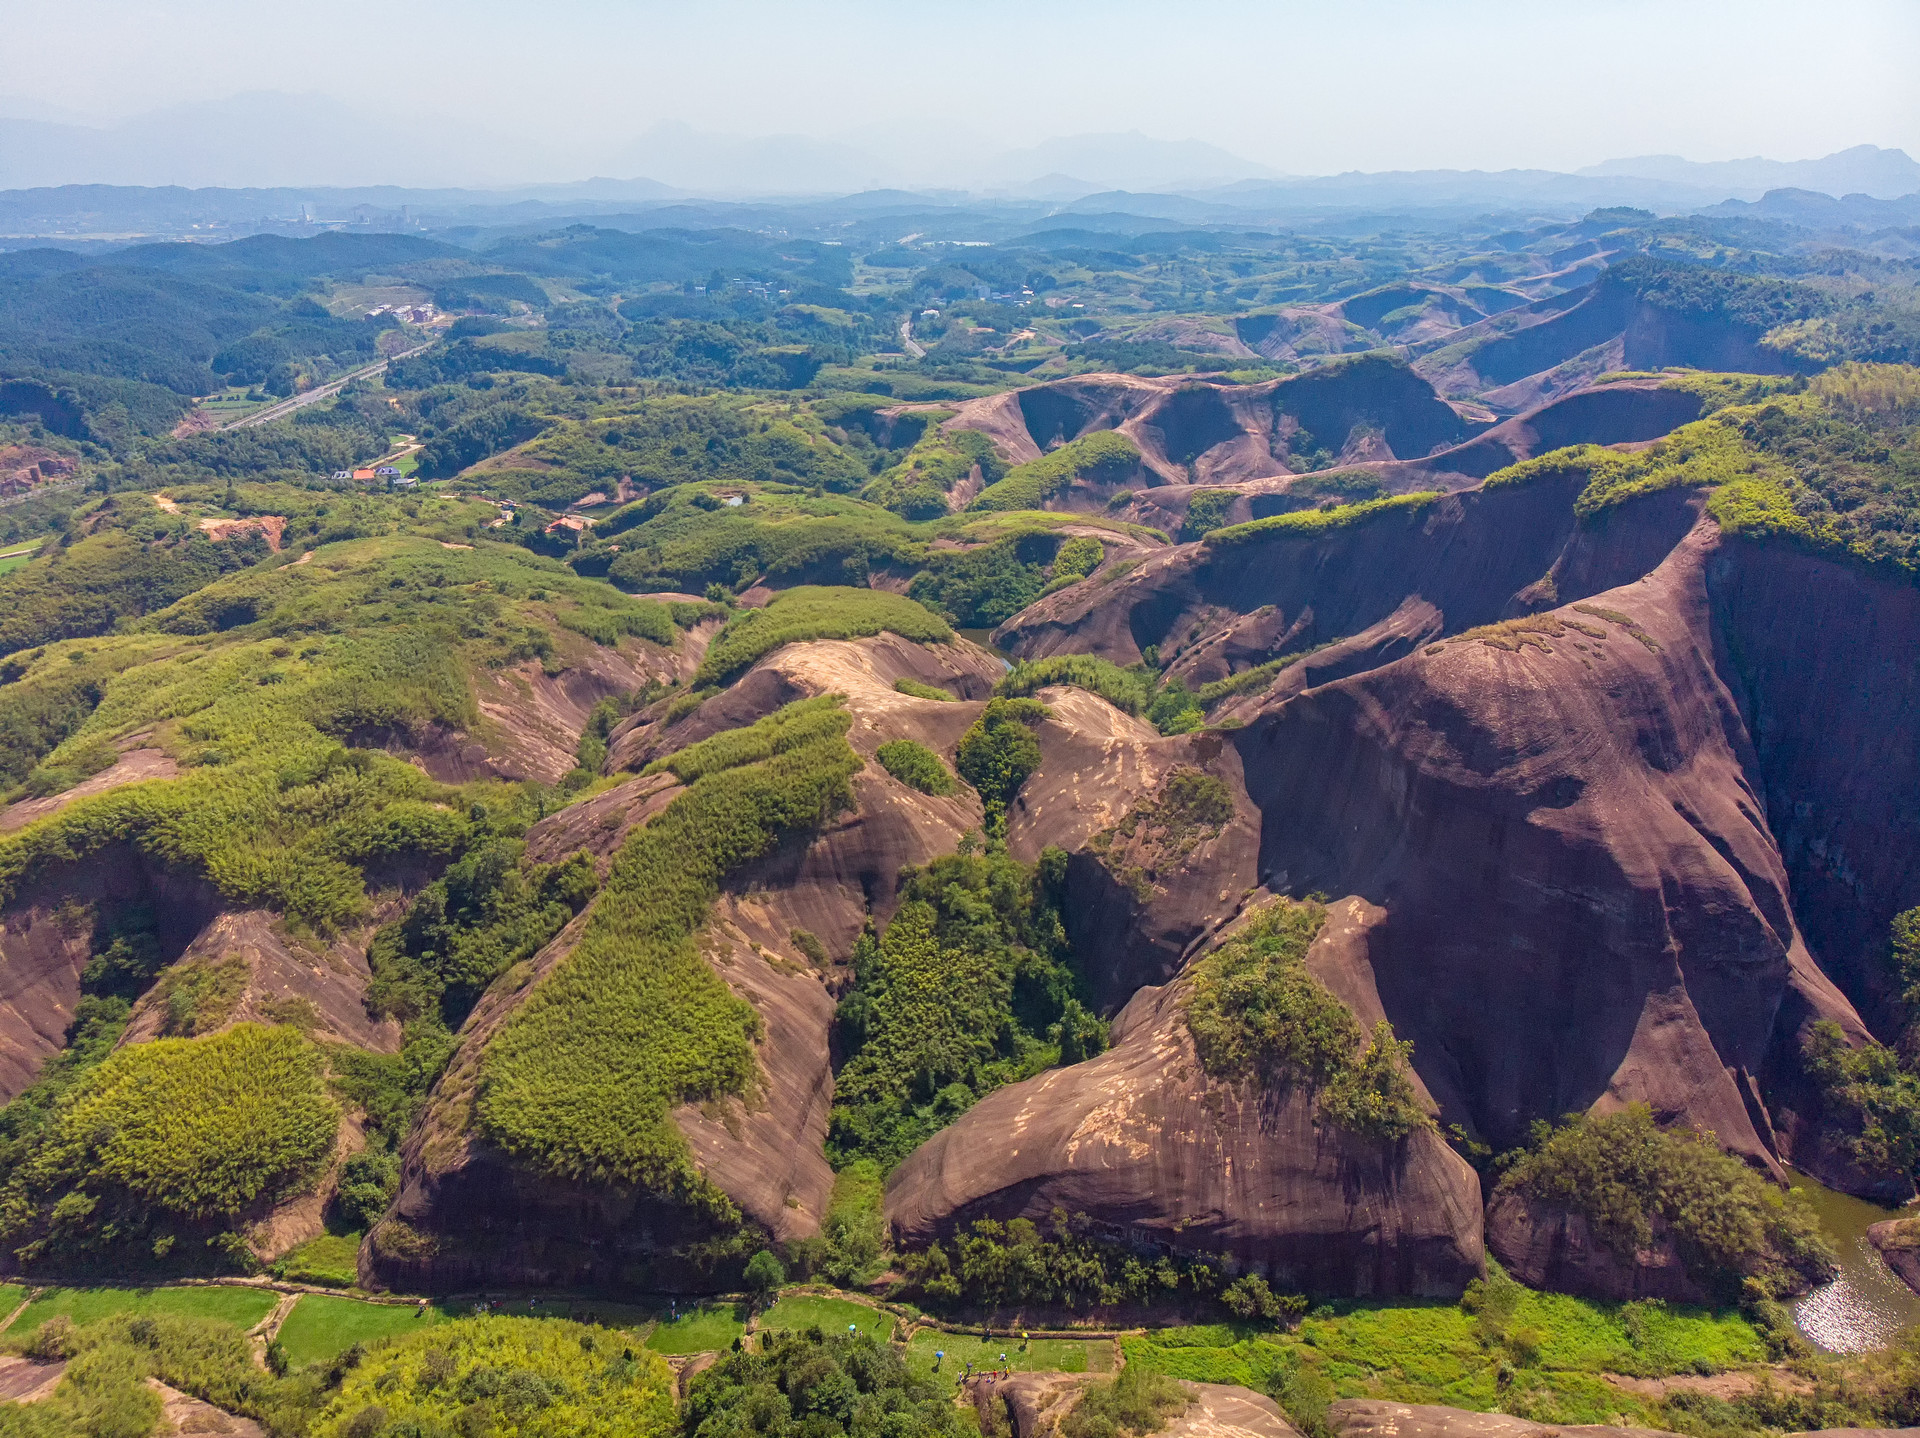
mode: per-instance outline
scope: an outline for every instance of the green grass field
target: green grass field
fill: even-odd
[[[935,1373],[936,1353],[945,1351],[938,1370],[941,1377],[954,1379],[970,1360],[976,1369],[1008,1367],[1017,1372],[1105,1372],[1112,1368],[1112,1348],[1109,1340],[1034,1339],[1023,1348],[1018,1338],[994,1337],[985,1341],[976,1336],[923,1330],[915,1334],[906,1351],[906,1362],[913,1373],[924,1376]]]
[[[63,1314],[81,1326],[121,1312],[153,1312],[219,1320],[247,1330],[271,1313],[280,1295],[268,1290],[235,1286],[138,1289],[102,1288],[51,1288],[30,1304],[8,1331],[10,1336],[23,1336],[35,1331],[46,1319]]]
[[[376,1304],[349,1298],[306,1293],[297,1302],[279,1329],[277,1339],[293,1368],[328,1362],[352,1345],[412,1333],[459,1315],[452,1310],[431,1305],[423,1312],[413,1305]]]
[[[6,1284],[0,1286],[0,1322],[3,1322],[26,1297],[29,1290],[22,1285]]]
[[[357,1259],[361,1236],[356,1233],[348,1235],[322,1234],[296,1247],[273,1265],[273,1275],[285,1281],[343,1288],[354,1287],[357,1282]]]
[[[1645,1377],[1736,1368],[1766,1362],[1765,1347],[1751,1326],[1735,1313],[1593,1302],[1561,1295],[1526,1292],[1505,1326],[1505,1338],[1485,1335],[1474,1318],[1452,1303],[1411,1301],[1389,1305],[1335,1304],[1288,1335],[1235,1324],[1167,1329],[1121,1340],[1127,1362],[1179,1379],[1262,1387],[1295,1360],[1312,1365],[1330,1382],[1337,1396],[1520,1412],[1540,1422],[1570,1423],[1635,1422],[1644,1417],[1642,1401],[1604,1382],[1603,1372]],[[1518,1371],[1504,1387],[1499,1380],[1502,1363]]]
[[[892,1332],[893,1318],[867,1305],[845,1299],[796,1294],[782,1298],[762,1315],[759,1324],[761,1329],[802,1331],[816,1325],[825,1333],[845,1333],[850,1324],[857,1325],[861,1332],[886,1336]]]
[[[646,1340],[646,1347],[664,1355],[681,1355],[730,1348],[734,1340],[744,1332],[744,1324],[731,1304],[715,1304],[707,1306],[688,1308],[683,1305],[676,1319],[660,1321]]]

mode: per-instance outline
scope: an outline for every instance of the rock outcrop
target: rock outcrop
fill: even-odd
[[[1430,1129],[1393,1142],[1346,1133],[1317,1119],[1314,1095],[1301,1087],[1222,1083],[1202,1071],[1182,1011],[1183,984],[1141,990],[1114,1023],[1114,1047],[1096,1058],[996,1091],[931,1139],[895,1171],[887,1187],[887,1217],[901,1242],[922,1245],[977,1217],[1046,1219],[1055,1208],[1086,1215],[1117,1238],[1152,1250],[1226,1255],[1293,1291],[1370,1294],[1455,1294],[1482,1270],[1480,1187],[1477,1174]],[[1344,906],[1322,931],[1307,962],[1368,1022],[1367,996],[1351,989],[1341,954],[1368,920],[1358,906]]]
[[[1336,1400],[1329,1408],[1328,1425],[1337,1438],[1575,1438],[1654,1438],[1658,1430],[1600,1425],[1550,1425],[1498,1413],[1482,1413],[1436,1405],[1412,1405],[1372,1399]]]

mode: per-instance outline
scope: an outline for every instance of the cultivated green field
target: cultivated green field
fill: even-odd
[[[408,1334],[458,1316],[454,1311],[431,1305],[423,1311],[412,1305],[378,1304],[342,1297],[308,1294],[298,1300],[278,1331],[277,1340],[292,1368],[328,1362],[354,1344]]]
[[[861,1332],[885,1337],[892,1332],[892,1317],[866,1305],[850,1300],[808,1295],[793,1295],[782,1298],[762,1315],[759,1327],[764,1330],[785,1330],[802,1331],[817,1325],[825,1334],[845,1333],[850,1325],[857,1325]]]
[[[49,1288],[20,1314],[8,1331],[11,1336],[27,1336],[49,1318],[63,1314],[80,1326],[122,1312],[147,1312],[213,1319],[248,1329],[271,1313],[280,1296],[270,1290],[236,1286],[186,1287],[137,1289],[121,1288]]]
[[[659,1323],[647,1338],[646,1347],[664,1355],[681,1355],[730,1348],[734,1340],[744,1332],[744,1324],[731,1304],[714,1304],[687,1309],[683,1307],[677,1318]]]
[[[906,1362],[913,1373],[924,1376],[936,1372],[936,1354],[944,1350],[945,1360],[938,1360],[938,1374],[949,1379],[963,1372],[968,1361],[977,1369],[1009,1368],[1017,1372],[1103,1372],[1112,1368],[1112,1346],[1109,1340],[1034,1339],[1023,1346],[1018,1338],[996,1336],[985,1341],[976,1336],[923,1330],[915,1334],[906,1351]]]

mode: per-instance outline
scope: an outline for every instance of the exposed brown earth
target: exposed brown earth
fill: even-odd
[[[113,765],[56,795],[20,800],[0,810],[0,832],[12,831],[55,813],[73,802],[128,784],[153,779],[168,779],[178,776],[178,767],[173,757],[159,748],[133,747],[123,751]]]
[[[1381,1400],[1353,1399],[1336,1401],[1329,1408],[1328,1423],[1337,1438],[1563,1438],[1652,1438],[1657,1430],[1601,1425],[1549,1425],[1498,1413],[1479,1413],[1436,1405],[1410,1405]]]

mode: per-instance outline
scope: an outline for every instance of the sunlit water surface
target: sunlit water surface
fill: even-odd
[[[1832,1353],[1855,1353],[1884,1348],[1901,1328],[1920,1321],[1920,1298],[1887,1265],[1865,1235],[1870,1225],[1896,1216],[1896,1211],[1828,1189],[1802,1174],[1792,1174],[1792,1187],[1804,1193],[1819,1217],[1838,1256],[1841,1271],[1834,1281],[1814,1290],[1793,1305],[1792,1312],[1798,1329],[1816,1346]]]

